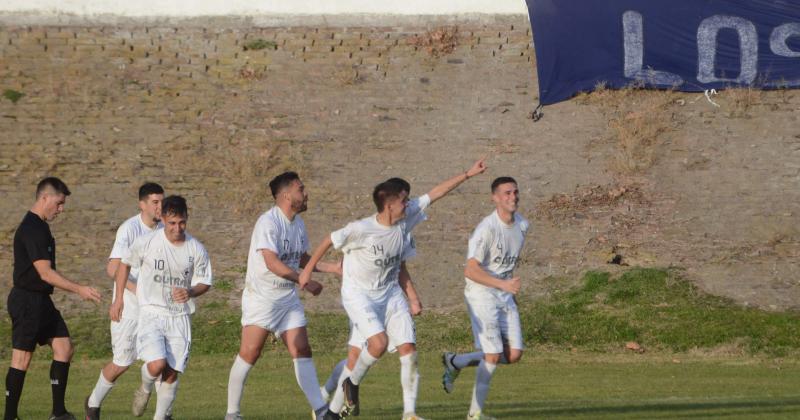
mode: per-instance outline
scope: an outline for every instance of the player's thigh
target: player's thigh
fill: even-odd
[[[146,363],[149,363],[158,360],[164,360],[167,356],[166,340],[164,328],[164,320],[156,315],[145,313],[140,313],[136,339],[136,345],[138,357]]]
[[[239,355],[247,362],[251,364],[255,363],[260,356],[267,337],[271,332],[261,327],[254,325],[247,325],[242,328],[242,332]]]
[[[499,321],[505,347],[505,352],[509,362],[513,363],[519,360],[524,349],[524,345],[521,325],[519,313],[516,305],[508,304],[501,312]]]
[[[283,332],[280,336],[286,346],[288,351],[292,358],[305,357],[312,357],[312,352],[308,337],[307,330],[305,326],[301,327],[293,328]]]
[[[501,310],[498,306],[491,302],[483,302],[468,298],[467,303],[476,348],[486,353],[498,354],[503,353],[503,338],[500,323]]]
[[[169,319],[164,330],[164,334],[166,342],[167,359],[167,363],[169,367],[178,372],[184,372],[188,362],[191,345],[191,324],[189,316],[176,316]]]
[[[392,305],[387,314],[386,327],[386,331],[388,338],[388,351],[392,352],[399,351],[401,356],[409,353],[415,351],[416,337],[415,323],[408,309],[407,305]]]
[[[137,357],[136,348],[136,341],[138,326],[138,319],[134,318],[123,318],[118,322],[111,321],[110,325],[112,352],[112,362],[119,367],[127,367],[134,363]]]

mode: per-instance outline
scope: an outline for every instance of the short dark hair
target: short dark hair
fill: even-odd
[[[36,192],[36,196],[37,200],[49,187],[59,193],[67,196],[72,195],[66,184],[57,177],[46,177],[39,182],[37,186]]]
[[[410,193],[410,189],[411,189],[410,183],[405,180],[401,178],[395,177],[389,179],[385,182],[397,183],[400,186],[402,190],[408,193]]]
[[[504,177],[499,177],[494,180],[491,185],[491,192],[494,193],[499,186],[503,184],[510,183],[518,184],[514,178],[506,176],[502,176]]]
[[[277,198],[278,193],[282,191],[285,188],[291,185],[295,181],[300,179],[299,175],[295,172],[291,171],[287,171],[277,176],[270,181],[269,185],[273,198]]]
[[[141,202],[147,199],[149,195],[156,194],[164,194],[164,190],[158,183],[147,182],[142,185],[139,189],[138,195]]]
[[[384,211],[385,204],[388,199],[399,197],[405,191],[403,187],[400,183],[396,182],[385,181],[376,186],[373,191],[373,200],[378,212]]]
[[[172,195],[165,198],[162,203],[162,216],[171,215],[181,216],[184,217],[188,217],[188,210],[186,200],[182,196]]]

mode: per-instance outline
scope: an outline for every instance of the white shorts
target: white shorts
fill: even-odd
[[[397,346],[408,343],[415,344],[416,340],[415,326],[406,300],[400,288],[392,285],[393,290],[388,290],[385,296],[377,299],[353,289],[342,290],[342,302],[350,320],[350,336],[347,344],[354,347],[366,348],[367,338],[382,332],[386,332],[388,339],[388,351],[392,352],[396,351]]]
[[[111,322],[110,328],[111,336],[112,352],[113,356],[112,361],[116,366],[126,367],[132,365],[137,358],[136,347],[137,330],[139,310],[135,294],[126,289],[124,292],[124,303],[122,315],[120,322]]]
[[[519,313],[516,304],[513,300],[504,301],[491,296],[478,296],[471,294],[466,294],[466,301],[471,320],[475,347],[485,353],[494,354],[503,353],[505,343],[512,349],[524,350]]]
[[[147,363],[157,360],[165,359],[171,368],[179,372],[184,372],[188,361],[191,344],[191,319],[189,315],[175,316],[160,315],[141,310],[139,320],[139,329],[137,339],[137,348],[140,359]]]
[[[242,316],[241,323],[243,327],[248,326],[257,326],[273,333],[279,338],[282,333],[289,330],[307,326],[307,320],[304,312],[304,308],[295,290],[289,295],[276,300],[266,298],[251,292],[245,289],[242,298]]]

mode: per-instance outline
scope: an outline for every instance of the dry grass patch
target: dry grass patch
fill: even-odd
[[[763,103],[763,91],[759,89],[754,89],[750,87],[744,88],[728,88],[721,93],[722,101],[722,106],[727,112],[728,117],[735,118],[746,118],[750,117],[750,111],[755,106]]]
[[[424,34],[412,36],[408,41],[408,44],[423,49],[428,52],[431,56],[438,57],[452,53],[459,44],[459,32],[458,27],[441,27],[431,31],[428,31]]]

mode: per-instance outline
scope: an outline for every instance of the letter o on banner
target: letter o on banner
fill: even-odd
[[[772,32],[770,38],[770,47],[772,52],[777,55],[787,57],[800,57],[800,51],[794,51],[788,47],[787,40],[793,36],[800,36],[800,23],[786,23],[775,28]]]
[[[741,17],[720,15],[716,15],[703,20],[699,26],[697,34],[698,50],[698,74],[697,78],[701,83],[728,82],[750,84],[755,80],[757,72],[758,50],[758,39],[755,24]],[[734,29],[738,33],[740,44],[740,72],[738,77],[734,79],[728,78],[718,78],[714,75],[717,38],[718,32],[722,29]]]

